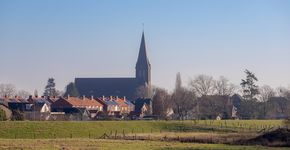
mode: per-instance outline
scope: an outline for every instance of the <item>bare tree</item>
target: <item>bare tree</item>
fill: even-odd
[[[183,87],[182,88],[182,83],[181,74],[179,73],[178,72],[176,76],[175,89],[172,95],[171,96],[171,100],[173,104],[173,109],[175,114],[177,115],[178,119],[183,120],[189,117],[189,112],[191,112],[193,108],[195,95],[193,92]]]
[[[211,95],[213,94],[215,89],[214,88],[214,81],[212,76],[202,75],[198,75],[198,76],[194,78],[194,79],[190,81],[190,85],[194,92],[199,96],[207,95]]]
[[[263,107],[262,114],[263,118],[266,118],[267,108],[267,102],[269,99],[270,98],[275,96],[275,92],[274,89],[273,89],[268,85],[262,85],[264,86],[260,87],[259,92],[261,101],[263,105],[262,109]]]
[[[285,87],[281,87],[283,86],[279,87],[276,89],[277,93],[277,96],[284,97],[288,99],[289,101],[290,99],[290,89],[289,89]]]
[[[165,89],[157,88],[155,89],[155,93],[153,97],[153,114],[158,116],[162,118],[166,118],[167,116],[167,114],[171,106],[171,104],[170,97],[168,93]]]
[[[136,98],[148,98],[149,89],[145,86],[139,86],[138,88],[137,86],[134,96]]]
[[[260,87],[259,92],[261,101],[263,102],[267,102],[268,101],[270,97],[274,97],[276,95],[274,89],[269,86],[270,85],[262,85],[264,86]]]
[[[30,93],[24,90],[20,90],[18,91],[17,92],[17,96],[21,97],[22,98],[28,98],[30,94]]]
[[[12,97],[16,95],[16,87],[14,85],[10,84],[0,84],[0,96],[2,97],[7,96],[8,97]]]
[[[181,87],[180,89],[176,90],[175,91],[172,95],[171,98],[173,100],[171,100],[174,105],[173,106],[174,112],[177,116],[179,120],[181,120],[188,119],[190,116],[190,114],[193,110],[194,105],[194,101],[196,98],[196,96],[193,91],[191,91],[185,88]]]
[[[217,94],[217,95],[221,95],[228,96],[234,94],[234,93],[237,88],[234,84],[230,83],[229,84],[229,80],[223,76],[220,76],[219,80],[215,81],[215,83],[214,87]]]

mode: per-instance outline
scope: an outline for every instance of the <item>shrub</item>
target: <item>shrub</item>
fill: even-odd
[[[18,120],[19,121],[24,120],[24,115],[21,111],[17,110],[13,110],[12,115],[12,120]]]
[[[5,111],[1,109],[0,110],[0,121],[4,121],[7,120]]]

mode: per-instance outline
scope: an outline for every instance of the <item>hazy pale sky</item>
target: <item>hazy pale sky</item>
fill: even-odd
[[[281,86],[289,86],[290,79],[290,0],[173,0],[96,0],[24,0],[0,0],[0,83],[12,83],[19,89],[23,89],[32,92],[37,89],[41,94],[49,77],[54,77],[58,89],[63,90],[66,84],[78,77],[121,77],[134,76],[135,68],[141,37],[142,23],[145,23],[145,35],[148,53],[152,66],[152,81],[154,85],[170,89],[174,87],[176,73],[181,72],[185,86],[189,79],[199,74],[208,74],[217,78],[222,75],[226,77],[235,84],[239,84],[244,75],[243,70],[248,69],[256,74],[259,80],[258,85],[268,84],[274,87]]]

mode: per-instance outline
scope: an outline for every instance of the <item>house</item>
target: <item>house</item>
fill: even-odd
[[[25,99],[21,98],[17,96],[13,97],[15,98],[6,98],[5,100],[7,101],[9,109],[16,111],[16,110],[22,112],[26,111],[30,111],[32,106],[32,104],[31,104]]]
[[[120,115],[121,109],[118,103],[114,100],[113,96],[107,97],[103,96],[103,97],[98,99],[98,101],[101,101],[104,105],[104,111],[106,114],[106,115],[110,116],[114,116],[119,117]]]
[[[24,118],[28,120],[49,120],[50,116],[50,107],[47,103],[37,102],[33,104],[31,108],[31,111],[25,111],[24,114]]]
[[[27,100],[29,103],[34,105],[35,104],[41,104],[45,103],[49,110],[49,113],[51,108],[50,109],[51,104],[55,101],[53,101],[50,99],[49,98],[49,97],[42,96],[40,97],[36,96],[32,97],[34,96],[29,96],[29,98]]]
[[[93,98],[89,99],[85,97],[80,98],[76,97],[69,97],[65,98],[61,97],[51,105],[51,108],[52,112],[65,112],[63,113],[68,114],[71,116],[68,118],[75,120],[83,120],[93,117],[95,117],[90,115],[90,111],[94,111],[96,112],[103,111],[103,105],[97,101]],[[76,118],[72,116],[77,116]]]
[[[124,97],[123,99],[116,97],[117,98],[113,100],[118,104],[118,105],[120,109],[120,115],[125,116],[125,115],[128,116],[133,110],[134,112],[134,105]]]
[[[134,106],[135,104],[135,109],[133,115],[135,115],[139,117],[143,117],[148,115],[152,115],[152,99],[148,98],[139,98],[134,101],[133,102]]]
[[[29,111],[25,111],[24,114],[25,117],[23,118],[30,120],[49,120],[51,108],[52,101],[47,98],[49,97],[41,96],[42,97],[36,96],[28,96],[30,97],[26,100],[31,104],[31,110]]]

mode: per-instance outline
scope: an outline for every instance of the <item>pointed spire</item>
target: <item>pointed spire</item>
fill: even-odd
[[[136,66],[150,66],[150,65],[147,55],[146,48],[145,37],[144,32],[143,30],[142,35],[141,42],[139,52],[138,58]]]

